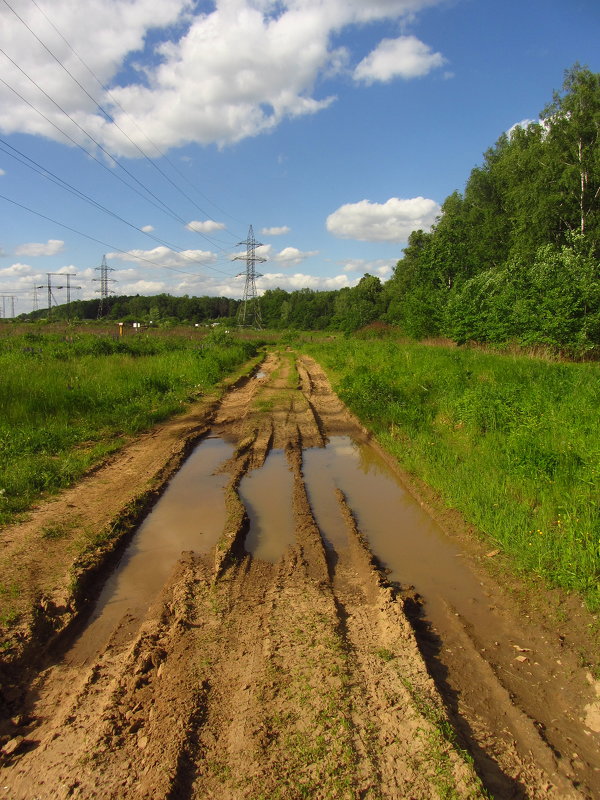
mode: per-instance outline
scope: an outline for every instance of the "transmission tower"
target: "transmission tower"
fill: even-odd
[[[255,271],[256,262],[266,262],[265,258],[256,255],[255,249],[263,245],[255,240],[252,224],[248,232],[247,240],[240,242],[237,246],[246,245],[246,255],[235,256],[234,260],[246,260],[246,273],[240,273],[237,277],[246,274],[245,286],[241,304],[238,311],[237,321],[238,327],[253,327],[261,330],[262,324],[258,294],[256,288],[255,279],[263,276]]]
[[[10,317],[14,318],[15,314],[14,312],[16,296],[12,295],[0,295],[2,299],[2,304],[1,315],[2,319],[7,317],[6,310],[6,300],[10,300],[11,304],[11,312]]]
[[[116,282],[116,280],[108,277],[109,272],[115,271],[114,269],[107,266],[106,257],[104,254],[101,265],[95,269],[100,271],[100,279],[92,279],[92,281],[100,283],[100,289],[95,291],[100,291],[100,301],[98,309],[97,318],[100,319],[103,315],[105,302],[110,294],[116,293],[107,285],[110,283]]]
[[[57,305],[53,292],[54,289],[61,290],[66,288],[67,302],[67,316],[70,317],[70,297],[71,289],[81,289],[81,286],[71,286],[70,278],[77,273],[47,273],[47,284],[38,286],[34,286],[34,305],[37,309],[37,289],[47,288],[48,297],[48,319],[52,314],[52,304]],[[66,278],[66,285],[52,285],[52,277],[59,278]]]

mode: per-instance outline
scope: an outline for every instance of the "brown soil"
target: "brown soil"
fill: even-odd
[[[257,376],[241,382],[217,402],[201,404],[136,441],[77,486],[35,510],[26,524],[3,530],[0,567],[27,588],[20,605],[28,623],[7,639],[0,685],[3,719],[0,723],[0,798],[19,800],[66,798],[216,798],[224,800],[287,798],[475,798],[489,795],[499,798],[592,798],[599,795],[600,688],[553,632],[520,614],[513,599],[481,566],[478,545],[465,545],[463,558],[479,581],[498,620],[498,630],[481,632],[450,606],[433,622],[423,616],[419,600],[408,586],[391,585],[376,565],[347,499],[338,489],[336,502],[346,529],[347,547],[326,548],[311,508],[302,473],[302,448],[323,446],[332,435],[368,438],[331,390],[323,372],[313,360],[287,353],[270,353]],[[220,540],[209,554],[185,553],[147,614],[124,614],[107,641],[83,662],[74,655],[84,610],[110,569],[112,556],[196,440],[207,432],[236,441],[235,455],[222,467],[228,476],[227,515]],[[238,493],[241,480],[263,465],[271,450],[283,450],[292,481],[294,541],[274,564],[249,556],[243,548],[250,520]]]

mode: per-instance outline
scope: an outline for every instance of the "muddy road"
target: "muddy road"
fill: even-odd
[[[93,588],[94,603],[72,620],[44,651],[25,650],[36,670],[2,673],[0,799],[29,800],[64,798],[216,798],[220,800],[310,798],[600,798],[600,687],[552,632],[518,612],[473,554],[448,537],[415,498],[395,466],[371,441],[333,393],[320,367],[311,359],[282,351],[266,357],[258,372],[229,391],[220,402],[183,417],[133,445],[56,502],[39,508],[27,525],[4,533],[4,562],[26,552],[30,566],[42,554],[35,534],[45,516],[76,510],[79,526],[100,516],[110,519],[132,502],[131,485],[144,483],[154,491],[173,473],[166,489],[120,555],[120,560]],[[56,587],[51,604],[56,612],[65,584],[66,543],[56,542],[43,567]],[[172,472],[185,453],[180,441],[200,440],[180,471]]]

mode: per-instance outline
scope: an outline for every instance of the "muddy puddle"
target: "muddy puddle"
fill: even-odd
[[[245,475],[240,484],[239,493],[246,509],[249,520],[249,531],[244,544],[246,552],[256,558],[275,563],[282,557],[287,547],[294,543],[294,520],[292,508],[293,482],[292,473],[288,466],[283,450],[271,450],[263,466]]]
[[[180,469],[171,480],[162,496],[134,534],[112,575],[107,580],[97,600],[86,628],[68,653],[67,660],[73,663],[82,663],[98,651],[124,616],[136,619],[146,611],[163,586],[183,551],[207,552],[215,545],[224,525],[225,515],[224,489],[229,479],[227,475],[215,472],[233,454],[233,445],[220,438],[206,438],[196,447]]]
[[[447,538],[442,530],[421,507],[386,463],[369,444],[356,442],[348,436],[333,436],[325,448],[305,449],[303,456],[303,469],[309,500],[327,547],[336,550],[347,545],[345,526],[335,495],[335,489],[339,488],[345,495],[359,528],[368,540],[370,548],[378,560],[389,572],[389,578],[406,586],[412,584],[425,601],[425,612],[434,624],[442,620],[448,604],[468,620],[488,609],[488,601],[472,572],[461,562],[461,553]]]

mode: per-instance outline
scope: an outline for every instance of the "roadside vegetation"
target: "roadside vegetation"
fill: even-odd
[[[256,345],[238,340],[218,329],[201,338],[131,336],[115,337],[87,334],[65,335],[35,332],[1,336],[0,341],[0,447],[3,457],[0,466],[0,524],[8,523],[19,513],[30,507],[42,493],[55,491],[72,483],[94,464],[123,444],[125,437],[139,432],[183,409],[187,401],[214,388],[220,380],[256,352]]]
[[[545,577],[553,585],[581,592],[592,609],[600,609],[600,417],[600,365],[544,361],[540,359],[492,354],[474,350],[342,337],[318,341],[304,341],[301,348],[316,358],[329,373],[335,390],[350,408],[407,470],[439,491],[446,504],[457,509],[490,539],[491,545],[510,554],[520,569]]]

